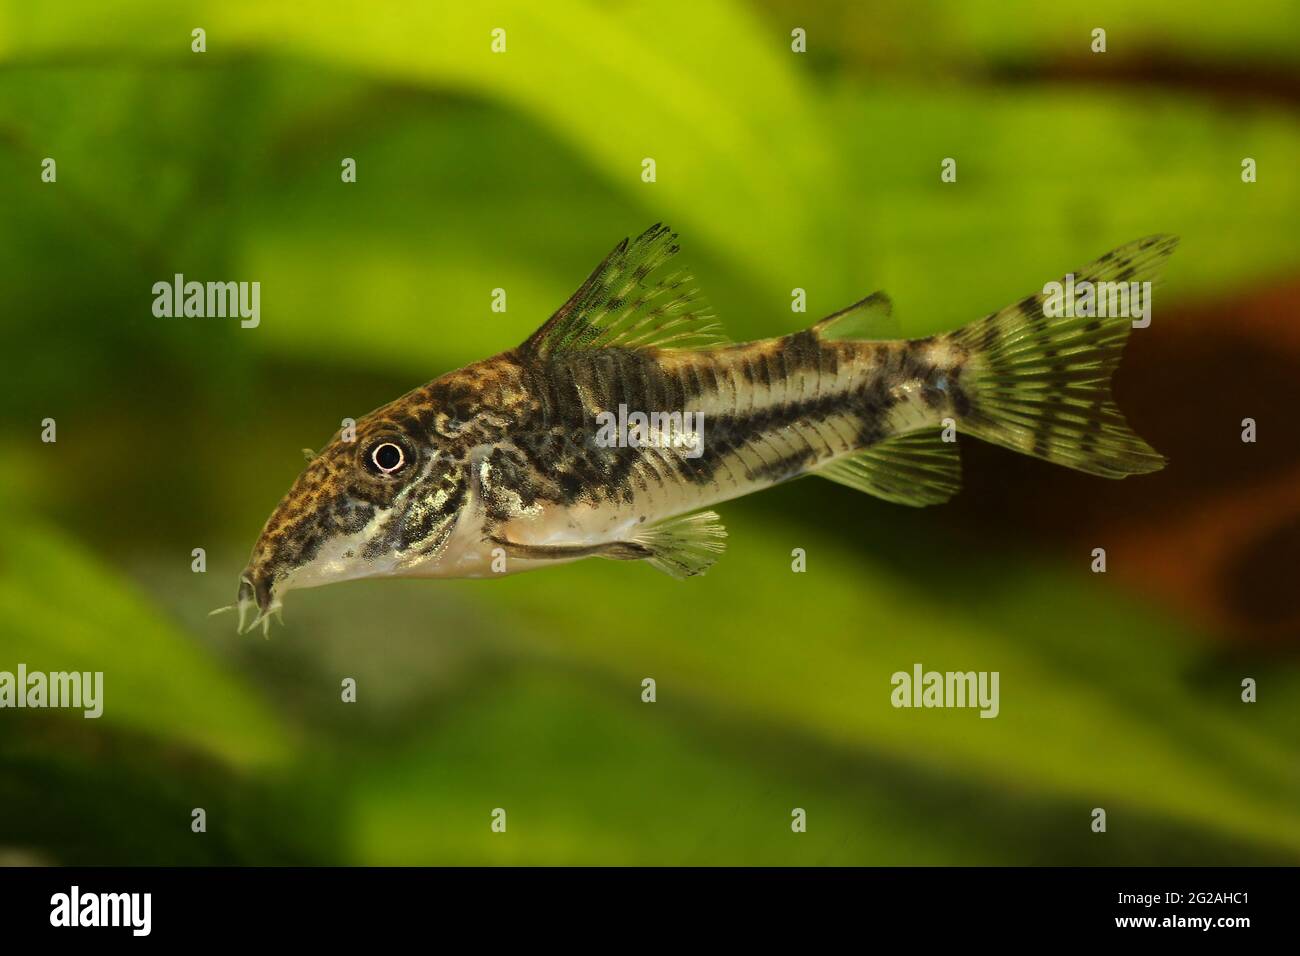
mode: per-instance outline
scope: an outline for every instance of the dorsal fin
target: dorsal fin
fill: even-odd
[[[522,349],[542,356],[609,347],[636,348],[699,348],[727,341],[693,284],[693,276],[685,269],[670,271],[662,268],[679,250],[676,233],[658,223],[632,241],[622,240],[564,305],[523,344]]]
[[[811,328],[824,341],[864,340],[884,340],[902,338],[901,329],[892,313],[892,301],[884,291],[878,291],[857,302],[825,317]]]

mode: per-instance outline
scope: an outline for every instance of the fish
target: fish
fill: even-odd
[[[1110,382],[1133,322],[1111,309],[1060,307],[1046,289],[950,332],[912,339],[880,334],[892,321],[892,300],[879,291],[793,334],[739,344],[729,341],[686,268],[677,265],[678,235],[658,223],[634,239],[623,239],[547,322],[517,347],[443,375],[374,410],[316,452],[265,523],[239,580],[236,602],[240,632],[269,624],[289,590],[373,577],[466,578],[518,573],[593,557],[642,562],[678,579],[707,572],[724,551],[726,530],[712,506],[804,476],[817,476],[900,505],[925,506],[947,502],[961,487],[958,433],[1102,478],[1119,478],[1158,471],[1166,460],[1132,430],[1111,396]],[[1073,285],[1153,282],[1179,240],[1155,234],[1117,248],[1066,277]]]

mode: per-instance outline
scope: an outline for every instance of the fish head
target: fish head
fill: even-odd
[[[338,432],[323,451],[313,457],[267,520],[240,577],[237,604],[241,631],[247,611],[257,612],[250,628],[261,622],[268,627],[269,615],[279,610],[284,592],[347,580],[380,576],[407,576],[424,572],[438,561],[464,507],[468,482],[464,464],[446,444],[409,430],[410,416],[385,415],[383,409],[357,422],[354,433]]]

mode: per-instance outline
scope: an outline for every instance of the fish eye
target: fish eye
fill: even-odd
[[[367,468],[373,472],[382,476],[391,476],[403,470],[407,465],[409,458],[408,454],[402,443],[392,439],[380,439],[371,445],[365,453],[364,462]]]
[[[395,471],[403,465],[405,460],[404,454],[398,446],[392,443],[385,443],[376,447],[372,452],[371,456],[372,460],[381,471],[388,473]]]

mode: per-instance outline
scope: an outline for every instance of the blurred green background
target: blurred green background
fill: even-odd
[[[0,290],[4,290],[0,454],[0,669],[104,670],[105,715],[95,722],[68,711],[0,711],[0,861],[65,863],[658,864],[1300,863],[1300,718],[1295,581],[1300,554],[1299,325],[1300,9],[1293,2],[805,3],[51,3],[0,2]],[[1172,461],[1162,474],[1110,484],[964,440],[965,489],[950,505],[916,512],[810,479],[723,506],[730,550],[707,577],[679,584],[647,568],[594,561],[488,582],[366,581],[293,594],[268,642],[206,612],[227,602],[261,524],[303,464],[340,424],[447,370],[517,344],[563,300],[617,240],[661,219],[678,229],[700,284],[736,340],[781,334],[883,287],[909,336],[956,327],[1133,238],[1156,231],[1182,235],[1149,329],[1134,333],[1116,390],[1135,427]],[[1001,672],[1001,715],[892,709],[890,675],[914,665]],[[193,279],[261,282],[262,323],[153,317],[151,285],[180,272]],[[807,289],[808,315],[790,313],[792,288]],[[958,182],[939,182],[942,158],[958,159]],[[1089,572],[1094,547],[1108,549],[1107,574]],[[1107,808],[1108,833],[1090,832],[1092,808]],[[1259,702],[1240,702],[1242,678],[1258,680]],[[1258,420],[1259,442],[1241,443],[1242,418]],[[191,808],[207,809],[208,832],[191,833]],[[807,810],[808,833],[791,833],[793,807]],[[340,182],[342,158],[357,160],[358,182]],[[1257,160],[1258,183],[1241,182],[1242,158]],[[791,573],[791,549],[807,550],[807,573]],[[495,807],[508,811],[506,835],[488,828]],[[207,53],[190,52],[192,28],[206,29]],[[1095,27],[1107,29],[1107,53],[1089,52]],[[58,443],[39,441],[45,417],[57,420]],[[640,702],[644,677],[658,681],[657,703]],[[357,703],[339,701],[345,677],[358,681]],[[207,573],[190,571],[194,547],[207,549]],[[508,291],[508,313],[489,310],[496,287]],[[57,183],[40,181],[43,158],[57,160]],[[807,30],[807,53],[791,52],[793,28]],[[641,181],[642,158],[657,160],[657,182]],[[506,29],[506,53],[489,51],[495,27]]]

